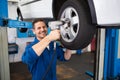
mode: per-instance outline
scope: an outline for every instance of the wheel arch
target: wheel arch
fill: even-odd
[[[92,20],[92,23],[96,25],[97,25],[97,20],[95,8],[93,1],[94,0],[87,0],[90,11],[91,16]]]
[[[53,15],[55,19],[57,19],[59,11],[60,11],[60,9],[65,1],[68,1],[66,0],[53,0],[53,5],[52,6],[53,10],[52,8],[53,12]]]
[[[94,5],[93,0],[82,0],[88,4],[89,9],[92,21],[93,24],[97,25],[97,21],[95,9]],[[66,0],[53,0],[52,9],[53,7],[52,11],[53,9],[53,15],[56,20],[58,15],[58,14],[60,10],[60,9],[65,1],[68,1]],[[80,0],[78,0],[78,1],[79,1]]]

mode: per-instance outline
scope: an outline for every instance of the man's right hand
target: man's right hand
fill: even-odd
[[[53,32],[52,30],[48,36],[50,40],[50,41],[59,40],[60,38],[60,30],[53,30]]]

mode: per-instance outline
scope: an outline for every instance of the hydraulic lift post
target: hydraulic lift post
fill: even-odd
[[[104,67],[104,71],[103,75],[104,75],[103,79],[106,80],[120,80],[120,57],[117,56],[119,55],[118,50],[119,36],[119,29],[106,29],[106,38],[105,42],[106,40],[105,47],[105,53],[104,58],[105,56]]]
[[[7,27],[14,28],[32,28],[32,23],[31,22],[27,22],[15,20],[8,19],[8,1],[6,0],[0,0],[0,80],[10,80],[10,72],[9,67],[8,52],[8,40],[7,31]]]
[[[97,40],[97,47],[95,59],[95,67],[94,76],[94,80],[119,80],[120,78],[120,59],[118,51],[119,51],[118,47],[119,39],[119,29],[115,28],[108,28],[106,29],[98,29]]]
[[[1,26],[3,26],[4,22],[3,24],[3,19],[1,18],[7,18],[8,17],[8,13],[7,6],[8,8],[7,1],[8,0],[0,0],[0,75],[0,80],[10,80],[10,74],[9,70],[10,72],[9,67],[8,52],[8,46],[7,42],[8,44],[7,39],[7,27],[2,27]]]

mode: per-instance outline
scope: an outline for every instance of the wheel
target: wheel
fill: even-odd
[[[90,14],[89,7],[88,7],[86,2],[84,1],[86,0],[67,0],[62,6],[59,12],[58,19],[62,19],[66,18],[70,20],[70,24],[67,28],[63,28],[61,25],[61,40],[60,40],[63,46],[69,49],[75,50],[80,49],[82,49],[86,47],[91,41],[96,30],[96,26],[91,24],[93,23],[92,22]]]
[[[23,17],[19,8],[17,8],[17,10],[18,20],[23,21]],[[27,28],[19,28],[19,30],[22,34],[23,33],[27,32]]]

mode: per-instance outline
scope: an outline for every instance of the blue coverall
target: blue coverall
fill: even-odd
[[[28,68],[32,75],[32,80],[41,80],[46,71],[47,68],[52,58],[53,53],[56,52],[56,56],[55,54],[54,59],[52,63],[51,67],[49,71],[45,77],[45,80],[57,80],[56,75],[56,67],[57,59],[59,59],[61,61],[66,61],[64,57],[64,52],[62,48],[57,44],[56,45],[56,51],[54,51],[54,42],[51,42],[49,45],[49,51],[48,48],[45,48],[45,49],[41,55],[39,57],[32,48],[33,45],[39,42],[39,39],[38,41],[36,37],[34,40],[34,42],[33,42],[28,45],[27,46],[23,55],[22,58],[23,63],[27,64],[28,66]]]

